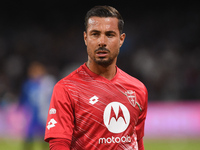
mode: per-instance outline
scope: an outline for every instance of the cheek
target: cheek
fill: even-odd
[[[111,49],[115,50],[119,50],[120,46],[120,41],[117,39],[113,40],[110,40],[109,44]]]
[[[96,48],[96,44],[97,45],[95,40],[94,39],[90,39],[90,37],[87,41],[87,47],[90,47],[88,48],[93,49],[95,46]]]
[[[92,44],[94,43],[88,42],[87,43],[87,52],[90,57],[92,57],[94,53],[95,49],[94,45]]]

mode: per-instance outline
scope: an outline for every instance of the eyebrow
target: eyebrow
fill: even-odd
[[[101,33],[100,32],[99,30],[98,30],[91,30],[90,33],[95,32]]]
[[[97,30],[93,29],[95,30],[91,30],[90,33],[97,32],[95,33],[100,33],[102,31]],[[116,34],[116,32],[111,30],[109,31],[104,32],[107,33],[111,33]]]
[[[112,31],[106,31],[106,33],[112,34],[116,34],[116,32],[111,30]]]

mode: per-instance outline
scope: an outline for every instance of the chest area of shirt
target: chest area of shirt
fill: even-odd
[[[126,125],[131,124],[133,125],[137,123],[138,117],[140,113],[140,110],[136,103],[137,103],[137,92],[132,89],[119,88],[113,85],[105,84],[96,84],[92,83],[94,84],[85,84],[77,88],[76,96],[74,97],[75,105],[75,114],[78,119],[83,121],[84,120],[91,123],[92,121],[97,122],[100,124],[103,124],[107,126],[117,126],[118,124],[122,124]],[[89,118],[88,120],[85,118]]]

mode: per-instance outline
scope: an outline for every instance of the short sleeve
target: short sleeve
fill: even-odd
[[[71,141],[72,140],[72,136],[74,125],[74,119],[73,110],[72,101],[70,97],[68,90],[67,92],[67,87],[64,85],[57,83],[54,88],[53,93],[51,99],[48,115],[47,120],[46,126],[45,137],[44,139],[47,143],[50,138],[63,138],[67,139]]]
[[[140,140],[144,135],[144,129],[145,123],[147,112],[148,97],[148,93],[145,87],[146,92],[145,90],[145,92],[143,97],[144,97],[143,103],[142,110],[139,116],[137,125],[136,126],[137,140]]]

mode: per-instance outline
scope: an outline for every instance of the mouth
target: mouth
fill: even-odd
[[[100,57],[106,57],[108,55],[108,51],[106,50],[98,50],[96,53],[97,56]]]

